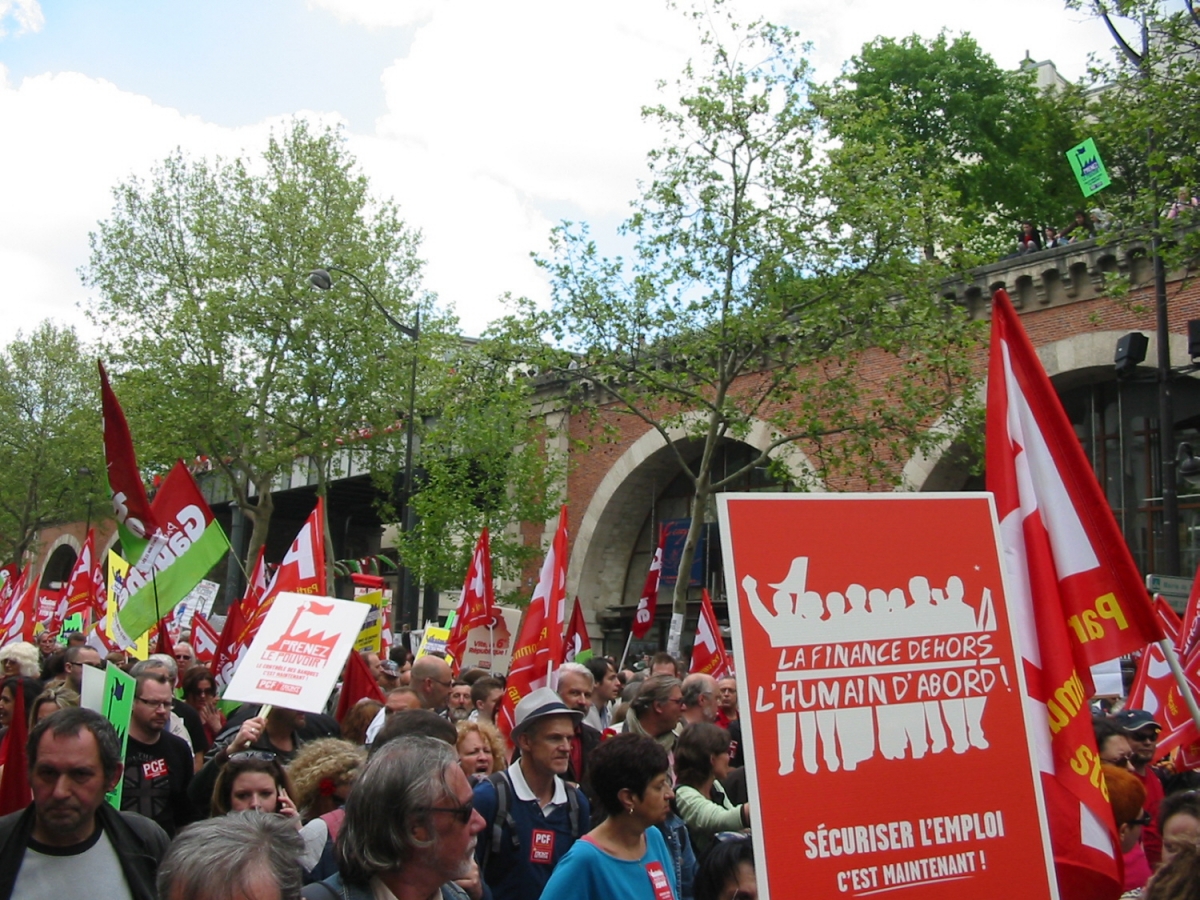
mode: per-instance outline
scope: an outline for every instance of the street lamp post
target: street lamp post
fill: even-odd
[[[375,305],[388,321],[400,332],[415,342],[410,373],[409,398],[405,435],[405,453],[403,511],[401,523],[402,533],[407,534],[414,530],[414,517],[412,507],[415,398],[418,358],[415,348],[420,338],[420,310],[417,309],[412,326],[403,324],[391,314],[365,282],[351,271],[332,265],[310,271],[308,278],[310,284],[322,291],[330,290],[334,286],[330,271],[341,273],[350,278]],[[393,627],[406,622],[411,629],[417,627],[417,603],[412,594],[412,574],[407,562],[402,561],[399,597],[393,603]]]

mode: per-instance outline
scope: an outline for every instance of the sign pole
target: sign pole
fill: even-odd
[[[628,638],[617,670],[618,672],[624,669],[627,656],[630,648],[633,635],[632,631],[631,631]]]

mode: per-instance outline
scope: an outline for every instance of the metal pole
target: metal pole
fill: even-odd
[[[413,330],[413,354],[410,372],[409,399],[406,427],[404,491],[404,506],[402,520],[402,533],[407,536],[414,530],[412,502],[414,470],[414,447],[415,397],[418,361],[417,348],[420,330],[420,312],[418,308]],[[418,626],[419,605],[412,579],[411,569],[406,560],[401,560],[401,601],[405,619],[413,630]]]
[[[1164,266],[1161,255],[1159,230],[1159,214],[1156,205],[1153,217],[1151,249],[1154,273],[1157,340],[1158,397],[1159,430],[1163,509],[1163,537],[1164,545],[1163,570],[1167,575],[1180,576],[1180,548],[1177,463],[1173,424],[1172,377],[1170,357],[1168,313]]]

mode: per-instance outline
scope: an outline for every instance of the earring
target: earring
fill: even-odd
[[[633,807],[631,806],[627,808],[627,813],[631,815],[633,814]]]

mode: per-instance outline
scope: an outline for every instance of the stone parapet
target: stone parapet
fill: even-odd
[[[943,296],[965,307],[973,319],[990,319],[991,297],[998,288],[1006,290],[1018,311],[1057,307],[1106,296],[1106,279],[1114,274],[1127,278],[1134,287],[1144,286],[1153,279],[1149,239],[1134,237],[1117,243],[1096,239],[1008,258],[970,270],[966,277],[949,279],[943,283]],[[1180,280],[1184,273],[1168,273],[1168,281]]]

